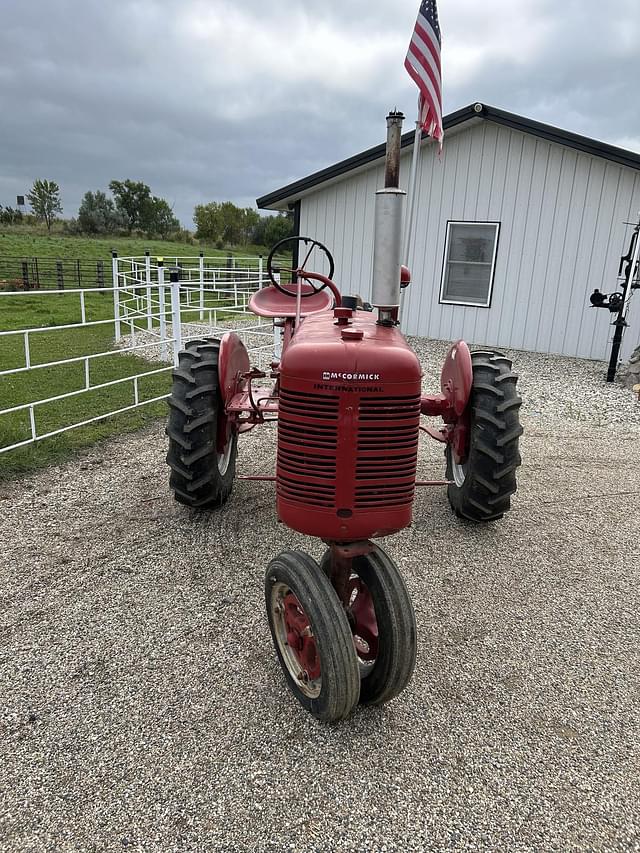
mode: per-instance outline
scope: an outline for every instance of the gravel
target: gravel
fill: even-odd
[[[264,614],[263,577],[266,563],[284,547],[299,546],[319,558],[323,547],[276,523],[272,484],[237,481],[230,503],[214,514],[198,516],[173,502],[168,490],[163,425],[104,443],[65,464],[0,486],[1,579],[0,716],[0,845],[3,850],[395,851],[437,849],[638,851],[640,782],[640,594],[639,495],[640,406],[629,392],[601,384],[603,364],[516,353],[524,398],[523,465],[513,511],[499,523],[469,527],[452,517],[441,489],[419,489],[412,527],[384,542],[403,572],[415,603],[419,632],[418,667],[408,691],[382,709],[362,709],[340,726],[320,725],[288,694],[273,651]],[[245,474],[272,471],[275,430],[267,426],[242,438],[238,465]],[[433,391],[445,346],[438,342],[414,341]],[[442,473],[440,447],[425,440],[420,455],[419,476]]]

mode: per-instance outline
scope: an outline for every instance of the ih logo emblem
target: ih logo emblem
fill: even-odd
[[[324,371],[322,377],[324,381],[337,379],[344,380],[367,381],[377,381],[381,379],[380,374],[376,373],[349,373]]]

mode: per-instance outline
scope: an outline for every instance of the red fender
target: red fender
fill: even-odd
[[[248,354],[244,344],[235,332],[227,332],[221,337],[218,362],[219,381],[221,395],[226,406],[234,395],[242,388],[242,381],[239,376],[250,371],[250,364]]]
[[[472,361],[470,351],[467,344],[463,340],[459,340],[448,351],[441,372],[441,391],[447,401],[448,407],[456,419],[461,417],[467,406],[470,397],[473,379]]]
[[[459,463],[465,460],[468,450],[470,427],[470,416],[469,403],[473,380],[473,374],[471,354],[466,343],[460,339],[448,350],[441,372],[441,393],[436,395],[426,395],[421,398],[421,411],[423,415],[441,417],[445,421],[446,427],[437,431],[434,427],[422,427],[431,437],[451,445],[455,460]]]

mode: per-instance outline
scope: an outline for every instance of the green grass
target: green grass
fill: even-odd
[[[160,402],[61,434],[29,446],[0,454],[0,479],[62,459],[74,451],[112,434],[136,429],[165,413],[166,403]],[[35,407],[35,415],[38,433],[42,434],[134,403],[132,383],[128,382]],[[3,409],[80,389],[85,385],[84,361],[75,364],[46,368],[0,377],[0,404]],[[57,293],[53,295],[4,296],[0,298],[0,330],[59,325],[80,321],[79,295]],[[39,332],[31,334],[31,362],[37,364],[110,350],[113,346],[114,323],[82,328]],[[90,361],[90,383],[94,385],[161,367],[134,355],[111,355]],[[0,416],[0,447],[24,440],[30,436],[29,412],[21,411]],[[0,335],[0,365],[5,369],[25,366],[23,337]],[[95,293],[86,296],[86,320],[113,319],[113,302],[110,294]],[[149,399],[169,391],[169,372],[139,380],[140,400]]]
[[[231,252],[202,245],[129,238],[96,239],[61,235],[58,223],[50,236],[33,226],[3,227],[0,231],[0,256],[67,258],[85,260],[109,259],[112,247],[122,256],[141,255],[147,250],[169,263],[172,255],[195,256],[201,249],[205,254],[225,258]],[[77,450],[114,434],[135,430],[155,419],[166,416],[166,403],[161,401],[69,431],[22,448],[0,454],[0,480],[65,458]],[[35,293],[0,296],[0,331],[28,328],[59,326],[80,321],[79,294],[56,292],[48,296]],[[80,389],[85,385],[84,362],[41,369],[0,377],[0,410]],[[35,407],[38,435],[134,403],[132,381]],[[31,365],[113,350],[115,325],[111,323],[69,330],[49,330],[30,334]],[[162,365],[131,354],[117,355],[90,360],[90,384],[94,385],[153,370]],[[30,438],[29,411],[0,415],[0,448]],[[0,336],[0,370],[25,367],[23,336]],[[113,320],[113,297],[108,293],[86,293],[86,320]],[[170,391],[170,376],[168,372],[139,380],[139,400],[147,400]],[[264,247],[248,246],[233,251],[237,255],[268,254]],[[207,294],[205,306],[224,307],[224,303]],[[184,321],[197,321],[197,314],[187,313]],[[122,333],[126,334],[129,328],[122,323]]]
[[[268,251],[265,247],[253,246],[240,247],[232,250],[220,250],[203,243],[195,245],[177,242],[121,237],[113,237],[101,239],[53,234],[49,236],[15,226],[9,228],[0,226],[0,257],[32,257],[66,259],[78,259],[87,261],[108,260],[114,248],[120,256],[142,255],[148,249],[153,257],[162,257],[169,259],[173,256],[197,256],[201,250],[208,256],[226,258],[229,254],[238,255],[252,255],[263,254],[266,258]]]
[[[30,445],[0,454],[0,480],[64,459],[74,452],[111,435],[136,430],[166,414],[166,402],[160,401],[58,435]],[[30,334],[31,365],[113,350],[114,344],[113,299],[111,293],[88,293],[85,297],[86,317],[87,321],[108,320],[113,322],[74,329],[50,329]],[[58,326],[80,321],[79,294],[55,292],[51,295],[8,295],[0,297],[0,331]],[[129,381],[34,407],[38,435],[133,404],[133,383]],[[85,388],[85,362],[39,369],[0,377],[0,409],[8,408]],[[115,354],[90,360],[90,385],[100,384],[162,367],[161,363],[148,361],[133,354]],[[0,416],[0,447],[26,440],[31,435],[28,409]],[[25,367],[24,340],[22,335],[0,336],[0,365],[2,369]],[[139,400],[148,400],[170,391],[170,371],[138,380]],[[209,298],[204,304],[219,307],[226,303]],[[123,336],[129,331],[128,325],[120,324]]]

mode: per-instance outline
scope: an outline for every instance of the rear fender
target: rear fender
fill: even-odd
[[[242,375],[250,371],[250,364],[248,354],[244,344],[235,332],[226,332],[221,338],[218,362],[220,392],[226,407],[233,396],[244,388],[245,382]]]
[[[450,347],[445,358],[441,373],[441,393],[433,395],[424,395],[421,399],[421,411],[423,415],[434,417],[442,417],[445,422],[449,424],[458,422],[466,412],[470,397],[473,380],[473,373],[471,356],[468,346],[464,341],[460,340]]]
[[[471,356],[469,347],[463,340],[459,340],[448,351],[441,372],[441,392],[447,401],[448,407],[456,419],[461,417],[468,405],[473,381],[473,373]]]

